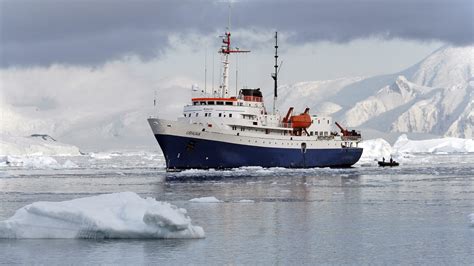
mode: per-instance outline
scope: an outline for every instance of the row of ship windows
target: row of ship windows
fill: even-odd
[[[213,113],[204,113],[204,116],[207,117],[211,117],[211,114]],[[219,117],[226,117],[226,114],[219,113],[218,116]],[[191,117],[192,113],[186,114],[185,112],[184,117]],[[195,113],[195,117],[198,117],[199,115],[199,113]],[[228,117],[231,118],[232,118],[232,114],[228,114]]]
[[[233,105],[233,102],[214,101],[202,101],[198,102],[197,101],[193,102],[193,105]],[[241,102],[240,104],[242,104]]]
[[[329,136],[329,132],[325,131],[319,131],[321,132],[315,131],[314,132],[312,131],[308,132],[310,133],[310,136],[318,136],[318,132],[319,134],[319,136]]]
[[[213,101],[203,101],[197,102],[199,101],[195,101],[194,100],[193,105],[197,106],[198,105],[229,105],[244,106],[244,103],[242,102],[235,102],[237,104],[234,104],[234,102]],[[247,103],[246,106],[252,106],[252,104],[251,103]],[[257,106],[257,104],[253,104],[256,106]]]
[[[277,131],[265,129],[261,129],[247,128],[243,127],[231,126],[232,130],[236,130],[238,129],[241,131],[245,131],[264,132],[267,134],[271,133],[272,131],[273,133],[277,132]],[[312,136],[329,136],[329,132],[327,131],[311,131],[307,133],[311,134],[309,135]],[[288,131],[282,131],[281,135],[288,135]]]
[[[296,146],[301,146],[300,142],[291,143],[287,142],[287,146],[293,145]],[[349,145],[346,141],[346,146],[344,147],[351,147],[353,146],[352,143],[349,143]],[[268,141],[268,144],[275,144],[276,145],[279,143],[275,142]],[[265,141],[260,142],[263,144],[267,144]],[[285,143],[283,142],[281,142],[280,145],[285,145]],[[248,140],[248,143],[252,143],[252,141],[250,140]],[[255,139],[254,143],[258,143],[257,139],[256,141]],[[244,142],[242,141],[244,140],[240,139],[241,142]],[[331,146],[329,142],[328,145],[329,146]],[[310,146],[312,146],[311,144]]]

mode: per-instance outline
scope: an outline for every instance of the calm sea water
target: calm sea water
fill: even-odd
[[[132,191],[144,196],[151,196],[187,209],[194,224],[202,226],[206,233],[206,239],[188,240],[80,240],[75,239],[53,240],[0,240],[0,263],[11,264],[273,264],[474,264],[474,230],[467,216],[474,211],[474,155],[417,155],[398,168],[384,169],[373,166],[358,167],[350,169],[317,169],[299,170],[246,168],[227,171],[191,171],[175,174],[166,173],[162,167],[162,157],[151,155],[120,155],[100,159],[77,157],[57,158],[58,161],[71,160],[80,166],[76,169],[42,170],[12,169],[0,170],[0,221],[9,218],[19,208],[35,201],[59,201],[105,193]],[[215,195],[222,203],[191,203],[188,199]],[[253,203],[238,203],[243,199],[253,200]]]

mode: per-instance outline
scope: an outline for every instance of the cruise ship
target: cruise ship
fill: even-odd
[[[231,33],[226,30],[219,52],[222,58],[222,74],[219,89],[210,93],[203,92],[195,97],[184,107],[182,115],[176,120],[169,120],[151,116],[148,121],[155,137],[164,154],[167,171],[178,171],[188,169],[224,169],[248,166],[298,168],[327,167],[350,167],[360,159],[363,149],[358,147],[361,140],[360,132],[353,130],[347,130],[327,116],[311,115],[309,107],[291,108],[282,115],[278,113],[276,106],[278,94],[278,36],[275,32],[275,47],[273,81],[273,108],[269,111],[264,104],[262,90],[258,88],[242,88],[233,96],[229,91],[229,58],[230,54],[250,52],[231,48]],[[340,130],[335,130],[334,125]]]

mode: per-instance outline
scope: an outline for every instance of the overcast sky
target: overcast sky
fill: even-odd
[[[398,71],[415,63],[442,45],[471,45],[474,41],[474,1],[470,0],[342,0],[300,1],[242,0],[232,2],[231,25],[235,42],[241,47],[253,50],[253,54],[242,56],[241,64],[271,66],[264,73],[266,77],[271,71],[272,36],[275,29],[281,33],[282,56],[289,81],[325,79],[354,75],[373,75]],[[79,65],[96,67],[125,56],[137,56],[142,60],[160,60],[166,63],[166,70],[178,71],[182,69],[184,75],[200,78],[196,70],[203,68],[205,53],[210,63],[219,45],[218,35],[226,29],[228,11],[228,1],[195,1],[121,0],[0,0],[1,68],[39,66],[47,67],[53,64]],[[258,79],[249,74],[249,78],[259,83]]]

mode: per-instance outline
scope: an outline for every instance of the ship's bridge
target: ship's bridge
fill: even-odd
[[[231,124],[237,124],[258,126],[262,125],[262,117],[267,115],[263,101],[263,97],[260,89],[242,89],[237,97],[231,97],[227,98],[219,97],[200,97],[192,98],[192,104],[184,106],[183,115],[182,119],[186,119],[189,123],[196,124],[224,126]]]

